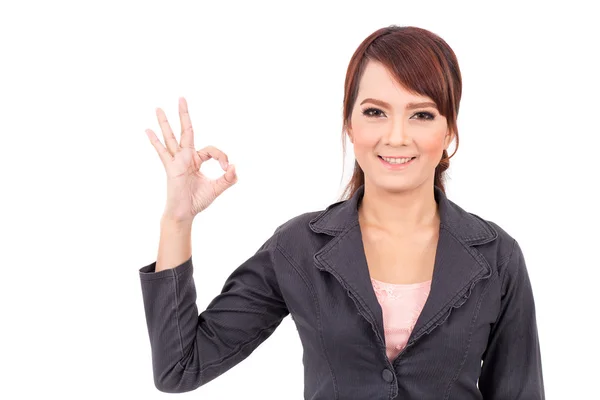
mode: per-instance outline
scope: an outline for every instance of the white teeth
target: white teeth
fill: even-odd
[[[392,158],[382,157],[382,159],[391,164],[402,164],[407,162],[411,160],[411,158]]]

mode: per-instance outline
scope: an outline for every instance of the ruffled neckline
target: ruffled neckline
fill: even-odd
[[[432,283],[432,279],[427,281],[414,283],[410,284],[398,284],[385,282],[381,281],[371,278],[371,281],[378,286],[383,288],[404,289],[415,289],[422,288],[428,286]]]

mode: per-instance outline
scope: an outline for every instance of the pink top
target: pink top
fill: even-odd
[[[371,278],[374,290],[382,309],[383,317],[387,357],[392,361],[404,348],[426,301],[430,291],[431,284],[432,280],[413,284],[395,284],[379,281]]]

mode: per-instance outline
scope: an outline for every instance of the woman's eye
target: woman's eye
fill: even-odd
[[[430,113],[426,112],[419,112],[414,115],[420,115],[425,117],[423,118],[417,118],[419,119],[432,120],[434,119],[434,115]]]
[[[367,108],[362,112],[363,114],[364,115],[368,117],[377,117],[381,115],[376,113],[382,113],[382,111],[378,109],[374,108]]]
[[[366,116],[370,118],[376,118],[381,116],[384,115],[382,111],[376,108],[366,108],[362,113]],[[417,119],[426,120],[432,120],[436,117],[434,115],[428,112],[419,112],[413,115],[417,116]]]

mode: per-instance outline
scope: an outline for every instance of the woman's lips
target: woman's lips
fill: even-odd
[[[383,165],[385,167],[390,170],[401,170],[406,168],[413,164],[417,159],[417,157],[414,158],[406,163],[396,164],[389,163],[379,156],[378,157]]]

